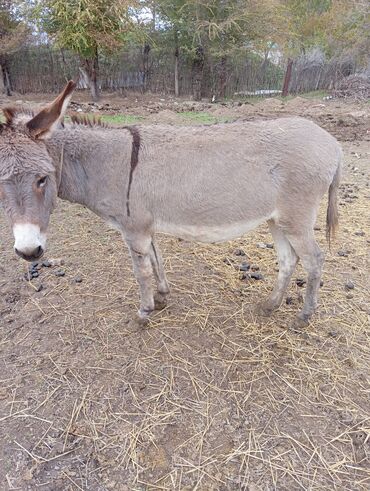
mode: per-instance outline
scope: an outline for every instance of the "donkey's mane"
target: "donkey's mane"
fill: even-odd
[[[105,123],[100,116],[94,115],[92,117],[85,114],[81,114],[73,113],[70,117],[71,122],[73,125],[84,126],[90,128],[96,127],[107,128],[112,128],[109,124]],[[5,126],[12,123],[17,117],[22,116],[29,118],[33,118],[35,116],[35,112],[31,108],[24,106],[8,107],[3,109],[6,118],[10,120],[10,123],[0,123],[0,131]]]
[[[101,117],[99,116],[93,115],[92,117],[82,114],[77,114],[75,113],[70,116],[71,120],[71,122],[75,125],[83,126],[91,128],[96,127],[108,128],[112,128],[107,123],[103,122]]]

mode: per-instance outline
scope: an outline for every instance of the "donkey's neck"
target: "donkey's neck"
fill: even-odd
[[[111,189],[125,189],[129,179],[131,151],[132,147],[132,137],[130,131],[119,129],[89,128],[77,128],[71,127],[56,132],[51,140],[47,144],[48,150],[53,159],[59,182],[58,196],[63,199],[84,205],[103,218],[113,220],[124,211],[125,195],[123,191],[114,194]]]
[[[56,174],[58,189],[58,196],[62,199],[87,206],[87,189],[88,175],[84,167],[81,163],[79,152],[71,152],[70,141],[57,137],[46,143],[49,151],[52,156],[56,170]]]

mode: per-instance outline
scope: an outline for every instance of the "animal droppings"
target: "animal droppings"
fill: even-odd
[[[55,276],[60,277],[66,276],[65,275],[65,271],[63,270],[59,270],[55,272]]]
[[[264,278],[262,274],[257,272],[253,272],[255,273],[251,273],[250,277],[253,279],[258,280],[263,280]]]
[[[235,249],[234,254],[234,255],[239,256],[244,256],[247,254],[241,249]]]
[[[246,262],[244,262],[240,265],[239,266],[239,271],[249,271],[250,269],[250,264]]]

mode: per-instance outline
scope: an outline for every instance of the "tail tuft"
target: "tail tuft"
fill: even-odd
[[[341,174],[341,170],[342,166],[341,161],[339,161],[337,169],[329,188],[328,197],[328,203],[326,221],[326,236],[329,246],[329,250],[331,245],[331,241],[334,237],[339,224],[338,213],[338,190],[340,182]]]

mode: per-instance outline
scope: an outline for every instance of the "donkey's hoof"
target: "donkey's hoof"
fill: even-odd
[[[167,305],[167,300],[166,296],[158,292],[157,291],[154,295],[154,309],[157,310],[163,310]]]
[[[133,318],[130,322],[131,327],[134,327],[139,328],[147,326],[149,323],[149,316],[152,311],[150,311],[144,310],[146,311],[139,310],[137,314]]]
[[[306,315],[302,315],[298,314],[293,320],[290,326],[290,330],[297,332],[299,332],[303,329],[309,325],[309,323],[310,317]]]
[[[256,305],[255,312],[257,315],[267,317],[271,316],[274,311],[275,309],[276,311],[276,307],[272,306],[267,301],[263,301],[261,302],[260,302]]]
[[[129,327],[132,329],[140,329],[148,325],[149,323],[149,318],[142,318],[137,315],[136,316],[132,318],[129,322]]]

